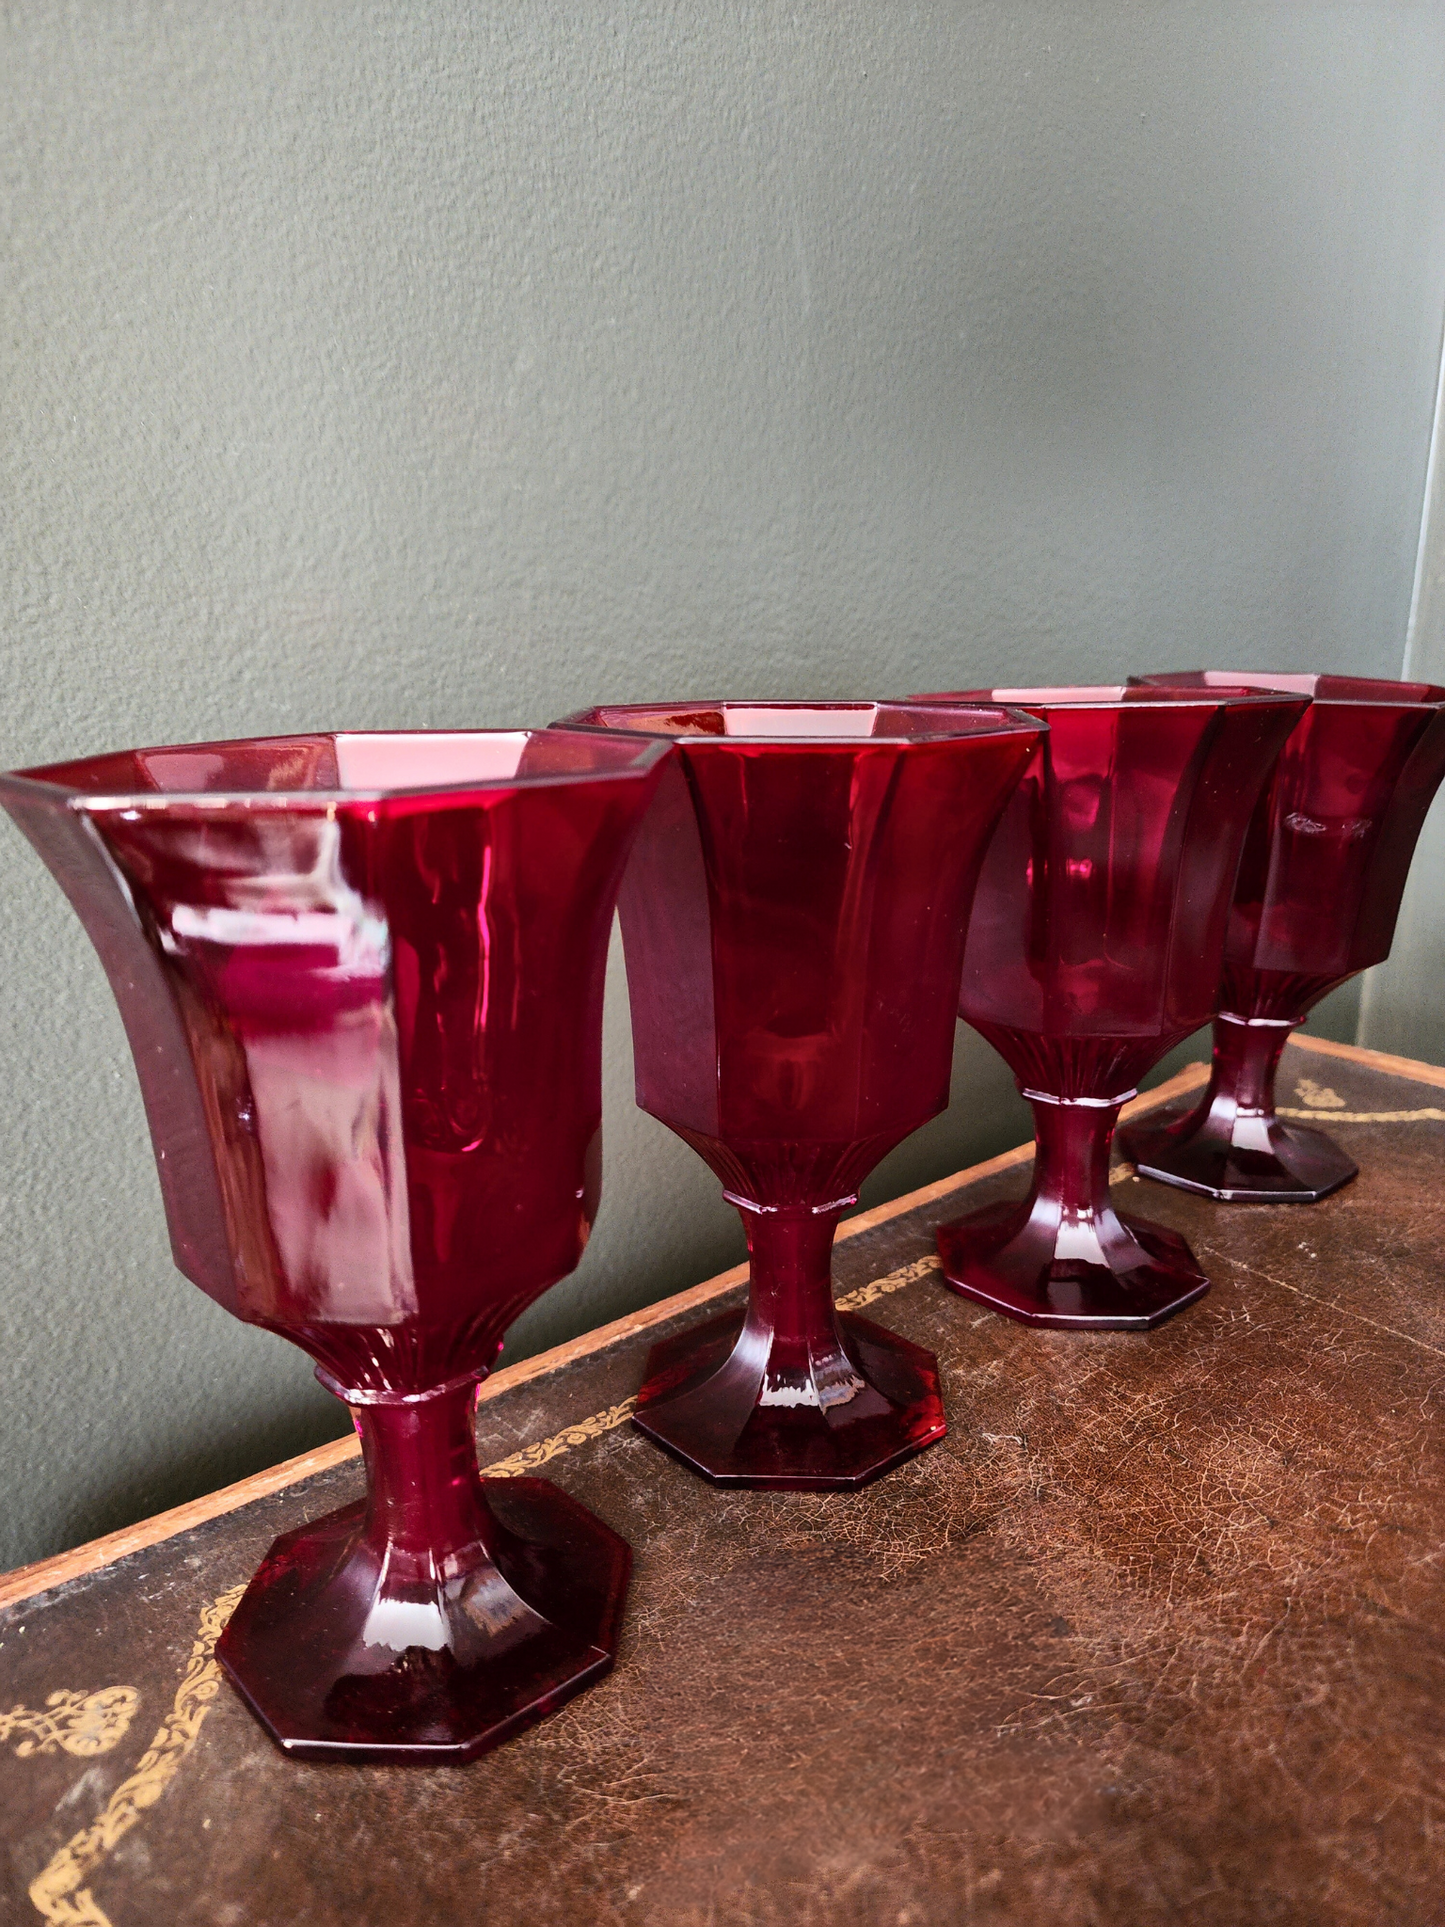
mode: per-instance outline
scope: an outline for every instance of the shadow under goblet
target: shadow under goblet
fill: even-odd
[[[868,1320],[835,1311],[830,1266],[835,1229],[865,1176],[888,1150],[946,1105],[965,922],[982,847],[1039,733],[1036,724],[998,709],[843,704],[711,703],[592,710],[568,720],[568,727],[654,732],[677,744],[633,851],[619,901],[632,1009],[638,1102],[699,1151],[744,1219],[751,1264],[748,1309],[657,1346],[648,1360],[634,1424],[685,1463],[718,1484],[811,1489],[859,1487],[945,1434],[934,1356]]]
[[[1024,1323],[1059,1329],[1147,1331],[1200,1297],[1209,1285],[1183,1238],[1162,1226],[1115,1211],[1108,1188],[1109,1152],[1119,1111],[1153,1063],[1215,1012],[1228,905],[1246,825],[1279,747],[1304,706],[1300,697],[1208,695],[1087,687],[973,692],[966,699],[1015,703],[1049,725],[988,849],[970,920],[959,1011],[1006,1059],[1035,1115],[1036,1149],[1030,1192],[1020,1203],[994,1205],[938,1229],[938,1247],[946,1280],[959,1294]]]
[[[1124,1146],[1142,1175],[1227,1202],[1308,1203],[1323,1199],[1358,1175],[1354,1160],[1324,1132],[1277,1116],[1274,1088],[1278,1063],[1289,1037],[1319,1000],[1360,971],[1388,957],[1409,865],[1428,809],[1445,772],[1445,687],[1349,677],[1214,671],[1138,677],[1139,685],[1182,693],[1230,686],[1293,692],[1314,698],[1294,729],[1250,823],[1230,916],[1210,1083],[1199,1100],[1128,1131]]]
[[[602,975],[616,886],[664,753],[661,746],[540,731],[444,735],[325,735],[129,752],[0,777],[0,798],[58,878],[100,953],[127,1027],[152,1131],[175,1259],[182,1271],[235,1316],[277,1332],[311,1353],[323,1383],[351,1407],[364,1447],[367,1499],[279,1537],[247,1589],[216,1646],[219,1662],[279,1745],[299,1758],[465,1761],[537,1719],[612,1666],[631,1558],[624,1540],[545,1480],[482,1481],[472,1429],[476,1395],[513,1317],[577,1264],[598,1202]]]

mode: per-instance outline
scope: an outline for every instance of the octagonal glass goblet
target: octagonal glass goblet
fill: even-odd
[[[472,1426],[477,1391],[517,1313],[577,1264],[595,1212],[599,1180],[601,990],[610,922],[625,858],[666,754],[660,744],[543,731],[324,735],[131,751],[0,777],[0,799],[58,878],[99,952],[125,1022],[148,1113],[176,1265],[234,1316],[286,1336],[313,1356],[321,1382],[350,1406],[364,1448],[367,1499],[282,1535],[250,1583],[216,1648],[222,1666],[281,1747],[308,1759],[466,1760],[538,1718],[611,1667],[630,1562],[625,1542],[546,1480],[480,1480]]]
[[[1040,734],[1038,724],[1000,709],[720,702],[590,710],[567,721],[584,728],[654,732],[678,745],[632,852],[619,902],[632,1010],[638,1103],[692,1145],[719,1178],[746,1226],[750,1263],[749,1306],[657,1346],[649,1358],[634,1423],[691,1467],[720,1484],[811,1489],[858,1487],[944,1435],[945,1426],[933,1354],[833,1304],[830,1257],[837,1222],[880,1157],[947,1104],[966,914],[985,840]]]
[[[1275,757],[1305,704],[1298,696],[1181,694],[1110,687],[981,690],[970,697],[1015,703],[1050,725],[991,842],[980,876],[965,955],[959,1013],[1001,1052],[1035,1114],[1036,1150],[1031,1187],[1023,1202],[992,1204],[938,1230],[938,1246],[947,1282],[960,1294],[1025,1323],[1063,1329],[1147,1330],[1204,1294],[1209,1284],[1184,1240],[1165,1227],[1115,1212],[1108,1183],[1110,1145],[1119,1110],[1154,1063],[1215,1011],[1227,913],[1247,824]]]
[[[1277,1116],[1274,1087],[1279,1058],[1292,1032],[1325,994],[1388,955],[1408,869],[1426,813],[1445,772],[1445,687],[1340,676],[1193,671],[1135,678],[1143,686],[1181,691],[1231,686],[1298,692],[1314,699],[1289,738],[1251,822],[1229,921],[1210,1082],[1201,1099],[1127,1131],[1123,1142],[1142,1175],[1223,1200],[1262,1203],[1315,1202],[1356,1176],[1355,1162],[1326,1133]]]

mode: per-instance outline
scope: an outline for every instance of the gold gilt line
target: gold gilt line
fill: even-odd
[[[483,1476],[494,1478],[522,1477],[554,1459],[624,1424],[636,1408],[637,1398],[629,1397],[620,1403],[570,1426],[546,1439],[529,1445],[509,1456],[483,1468]]]
[[[1370,1112],[1352,1112],[1347,1110],[1311,1109],[1291,1109],[1279,1107],[1276,1114],[1283,1118],[1329,1124],[1342,1123],[1395,1123],[1425,1121],[1445,1121],[1445,1109],[1431,1107],[1413,1110]]]
[[[128,1686],[114,1686],[86,1694],[71,1690],[58,1690],[48,1695],[45,1710],[32,1710],[20,1705],[0,1714],[0,1743],[18,1734],[24,1735],[15,1748],[16,1757],[53,1753],[57,1747],[76,1757],[91,1757],[110,1751],[127,1734],[139,1697],[136,1689]]]
[[[215,1643],[245,1589],[237,1585],[203,1608],[188,1665],[170,1711],[134,1772],[116,1788],[98,1818],[64,1845],[31,1884],[28,1892],[35,1907],[51,1927],[110,1927],[110,1922],[84,1883],[120,1840],[159,1799],[195,1743],[207,1711],[220,1686],[220,1670],[214,1656]]]
[[[928,1254],[878,1279],[872,1281],[838,1298],[837,1307],[842,1310],[857,1310],[882,1297],[898,1291],[910,1284],[940,1269],[940,1262],[936,1254]]]

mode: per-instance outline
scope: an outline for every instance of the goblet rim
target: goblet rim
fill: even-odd
[[[649,773],[667,755],[667,744],[633,731],[640,743],[630,760],[612,768],[531,771],[453,777],[437,783],[362,784],[268,789],[238,787],[197,790],[92,789],[60,773],[120,756],[145,756],[181,752],[205,753],[313,742],[318,738],[374,740],[399,737],[459,739],[544,738],[554,733],[554,725],[470,729],[360,730],[344,729],[305,731],[138,746],[0,772],[0,791],[37,792],[64,800],[70,807],[85,812],[150,811],[192,807],[209,811],[230,809],[325,812],[342,805],[463,796],[478,792],[555,787],[584,782],[627,780]]]
[[[912,705],[971,701],[1023,709],[1027,713],[1030,705],[1061,710],[1118,711],[1139,714],[1175,708],[1212,708],[1294,702],[1305,706],[1311,699],[1290,691],[1267,689],[1231,689],[1155,696],[1156,685],[1137,685],[1132,681],[1124,684],[1011,686],[994,691],[925,692],[903,699]],[[1151,697],[1146,707],[1125,692],[1137,686],[1148,687]]]
[[[916,698],[769,698],[757,700],[725,698],[630,704],[600,704],[559,717],[550,727],[583,734],[634,735],[669,745],[685,745],[689,750],[704,746],[856,748],[866,744],[899,746],[970,740],[988,740],[1028,732],[1038,735],[1046,725],[1016,706],[990,700],[941,700],[931,706],[968,713],[979,719],[976,728],[960,727],[907,734],[885,733],[865,736],[808,732],[791,735],[771,735],[743,732],[723,735],[699,734],[598,720],[602,714],[641,716],[736,709],[752,711],[859,711],[887,709],[919,709],[928,705]]]
[[[1290,685],[1319,680],[1335,672],[1205,671],[1144,672],[1130,675],[1129,686],[1171,689],[1189,687],[1173,678],[1196,674],[1240,678],[1233,684],[1200,685],[1201,693],[1221,693],[1228,687],[1250,694],[1292,694],[1307,697],[1312,706],[1327,708],[1423,710],[1445,708],[1445,686],[1426,683],[1406,683],[1387,678],[1351,677],[1340,679],[1372,686],[1383,692],[1417,688],[1423,694],[1323,695]]]

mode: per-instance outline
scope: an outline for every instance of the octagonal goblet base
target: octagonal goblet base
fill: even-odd
[[[998,1203],[938,1229],[937,1244],[946,1282],[956,1293],[1022,1323],[1051,1329],[1142,1331],[1153,1329],[1201,1297],[1210,1286],[1184,1239],[1167,1228],[1109,1211],[1096,1217],[1088,1239],[1092,1255],[1061,1255],[1059,1226],[1036,1213],[1033,1198],[1020,1203]]]
[[[1279,1119],[1275,1107],[1275,1083],[1281,1054],[1296,1024],[1292,1020],[1253,1018],[1222,1011],[1215,1020],[1210,1084],[1196,1104],[1164,1112],[1147,1125],[1122,1132],[1121,1144],[1141,1175],[1226,1202],[1311,1203],[1324,1199],[1359,1174],[1357,1164],[1324,1132]]]
[[[747,1344],[743,1314],[732,1313],[657,1345],[650,1353],[633,1423],[677,1458],[716,1484],[767,1489],[858,1489],[945,1436],[946,1429],[935,1355],[870,1321],[848,1313],[836,1313],[837,1328],[855,1383],[850,1395],[829,1403],[771,1403],[763,1380],[766,1355]]]
[[[1197,1110],[1162,1115],[1160,1123],[1121,1135],[1121,1145],[1140,1175],[1224,1202],[1311,1203],[1323,1200],[1358,1175],[1358,1165],[1325,1133],[1270,1117],[1259,1131],[1249,1133],[1257,1142],[1241,1144],[1233,1141],[1240,1134],[1239,1121],[1209,1117],[1200,1125]]]
[[[216,1648],[219,1663],[282,1750],[298,1759],[437,1764],[468,1762],[540,1719],[613,1667],[631,1556],[626,1543],[572,1498],[545,1480],[521,1478],[481,1482],[492,1544],[430,1596],[410,1601],[378,1595],[383,1573],[367,1531],[367,1502],[352,1505],[277,1538],[226,1627]]]

